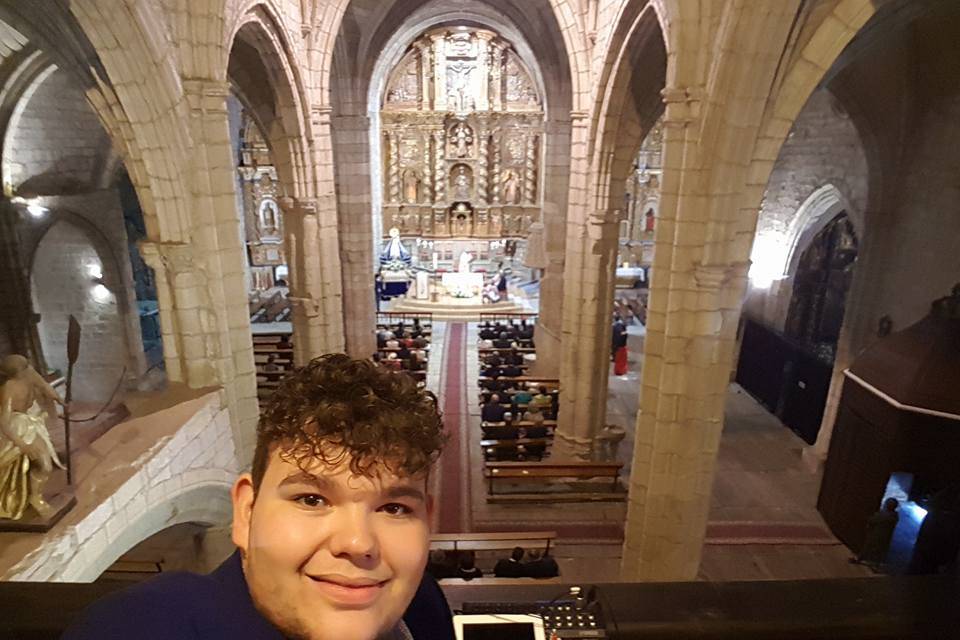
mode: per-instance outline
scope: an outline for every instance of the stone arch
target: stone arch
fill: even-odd
[[[826,15],[795,56],[774,96],[772,105],[768,108],[759,135],[753,158],[754,171],[763,166],[762,175],[757,176],[756,183],[766,183],[781,146],[808,99],[821,82],[834,62],[860,30],[877,11],[877,3],[872,0],[839,0],[830,13]]]
[[[548,0],[561,32],[564,46],[567,53],[566,59],[572,66],[570,74],[572,102],[571,111],[585,111],[588,107],[589,63],[587,51],[585,32],[579,16],[567,0]],[[334,53],[343,25],[345,14],[352,0],[337,0],[326,5],[325,22],[331,26],[322,36],[319,51],[319,64],[316,70],[317,86],[321,103],[325,105],[331,104],[331,88],[335,82],[334,73]],[[313,16],[311,24],[319,24],[321,16]]]
[[[106,401],[122,376],[125,368],[129,371],[132,361],[124,314],[129,307],[128,295],[120,274],[120,265],[108,242],[97,229],[75,214],[58,213],[44,231],[30,255],[30,284],[35,310],[40,316],[39,331],[46,361],[50,366],[66,372],[66,338],[69,314],[75,315],[85,331],[81,343],[80,357],[75,368],[75,398],[95,403]]]
[[[169,495],[128,520],[126,525],[109,545],[101,547],[96,554],[75,554],[64,569],[63,580],[79,582],[93,582],[112,564],[140,542],[167,528],[183,523],[194,523],[212,526],[221,526],[231,522],[232,506],[229,495],[231,483],[223,481],[190,484],[189,479],[198,472],[188,472],[184,481],[184,487]]]
[[[249,47],[258,54],[259,69],[242,69],[228,63],[228,74],[241,100],[265,135],[272,154],[281,184],[289,197],[309,197],[317,191],[308,166],[309,114],[305,87],[296,58],[279,18],[267,2],[252,3],[232,28],[228,42],[231,63],[239,47]],[[265,80],[272,91],[266,95],[255,92],[254,85]]]
[[[666,80],[668,60],[665,43],[657,13],[650,4],[635,2],[621,16],[622,21],[614,31],[593,109],[594,113],[592,143],[588,150],[588,156],[593,162],[592,206],[600,210],[608,210],[624,191],[625,181],[645,135],[664,111],[660,96]],[[645,60],[645,67],[654,69],[648,75],[637,75],[638,63],[641,58]]]
[[[862,214],[855,209],[844,195],[833,184],[828,183],[815,190],[802,204],[794,217],[788,230],[786,244],[788,248],[783,274],[789,278],[795,275],[800,258],[813,239],[841,212],[846,212],[858,237],[863,238],[863,225]]]

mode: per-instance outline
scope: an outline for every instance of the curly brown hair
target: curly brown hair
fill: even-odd
[[[343,354],[329,354],[317,358],[285,377],[263,408],[257,428],[257,440],[252,468],[253,488],[258,491],[272,451],[279,446],[284,457],[295,461],[302,468],[316,459],[335,467],[349,456],[351,473],[372,476],[381,466],[398,475],[412,476],[427,472],[438,457],[446,438],[436,397],[432,392],[420,389],[412,377],[385,369],[368,360],[354,360]]]

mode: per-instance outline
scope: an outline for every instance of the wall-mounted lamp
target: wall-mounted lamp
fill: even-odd
[[[35,219],[41,219],[46,216],[49,211],[47,208],[40,205],[36,203],[28,204],[26,209],[28,214]]]
[[[97,303],[106,303],[110,301],[112,296],[110,290],[106,287],[103,276],[102,265],[97,262],[91,262],[86,265],[86,272],[90,279],[93,286],[90,291],[91,296]]]

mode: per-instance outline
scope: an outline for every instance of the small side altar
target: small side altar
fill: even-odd
[[[482,291],[484,283],[484,274],[471,272],[451,272],[442,274],[441,283],[447,294],[456,298],[472,298],[480,295]]]

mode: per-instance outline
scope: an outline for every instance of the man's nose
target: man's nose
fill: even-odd
[[[331,537],[331,552],[334,556],[343,557],[349,557],[356,561],[364,559],[375,560],[378,555],[378,546],[377,537],[372,525],[371,519],[374,515],[361,508],[352,506],[344,509],[338,514]]]

